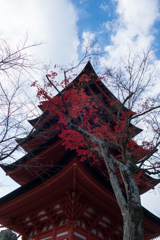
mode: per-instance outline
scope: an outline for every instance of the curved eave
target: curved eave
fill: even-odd
[[[160,236],[160,218],[156,216],[143,207],[144,223],[144,239],[148,240],[153,239],[155,239]]]
[[[54,166],[50,167],[47,171],[44,172],[39,176],[35,178],[29,182],[20,187],[12,192],[1,198],[0,199],[0,206],[4,204],[6,204],[11,201],[33,189],[41,184],[46,181],[53,177],[62,170],[63,170],[66,165],[72,160],[75,155],[75,152],[73,151],[66,151],[66,153],[58,160],[56,168]],[[67,158],[67,162],[66,160]],[[61,167],[62,166],[64,167]]]
[[[11,165],[3,166],[2,164],[1,168],[15,181],[21,185],[25,184],[27,182],[36,177],[35,174],[30,171],[26,171],[25,173],[26,167],[25,169],[25,164],[27,161],[27,165],[33,158],[33,163],[31,164],[34,164],[34,158],[36,155],[36,163],[38,161],[41,165],[41,159],[43,158],[43,164],[45,165],[49,157],[47,154],[45,157],[45,153],[46,149],[49,155],[49,152],[51,156],[54,156],[53,151],[53,150],[49,148],[53,148],[57,142],[58,141],[60,140],[58,136],[57,134],[54,138],[46,142],[32,152],[26,155],[14,163],[10,164]],[[146,180],[142,179],[141,184],[137,187],[139,187],[140,194],[142,194],[153,188],[159,183],[160,183],[160,179],[155,179],[145,174],[144,176]],[[38,172],[38,166],[37,169],[35,172]],[[146,184],[146,182],[149,182],[149,184]],[[56,162],[54,158],[54,163]],[[30,168],[27,169],[31,170]],[[39,157],[40,160],[38,160]],[[23,165],[24,163],[24,167]]]
[[[76,159],[76,163],[81,170],[84,168],[86,170],[85,175],[86,176],[91,176],[93,182],[99,182],[99,184],[108,190],[114,195],[113,190],[111,185],[109,179],[107,179],[105,175],[101,173],[99,169],[94,165],[95,166],[92,166],[88,163],[83,162],[81,163],[77,160],[76,156],[76,152],[74,151],[67,150],[63,155],[56,163],[56,168],[54,165],[40,175],[29,182],[22,186],[5,196],[1,198],[0,199],[0,206],[7,203],[16,198],[36,187],[47,181],[56,175],[56,174],[61,172],[62,175],[64,175],[64,172],[68,170],[66,169],[69,168],[71,163],[70,162],[74,159]],[[150,218],[154,222],[157,224],[160,224],[160,218],[157,217],[144,208],[144,213],[146,217]]]
[[[110,190],[111,187],[109,181],[104,183],[105,186],[102,186],[99,181],[95,180],[96,177],[91,176],[87,170],[87,167],[84,168],[74,155],[74,151],[71,155],[67,157],[68,161],[67,167],[63,164],[66,164],[65,158],[61,159],[60,165],[64,165],[63,168],[53,168],[49,170],[44,174],[28,183],[4,197],[0,199],[0,220],[2,225],[4,219],[8,219],[21,216],[24,216],[28,214],[32,214],[35,209],[45,207],[57,201],[62,198],[67,197],[66,190],[73,191],[72,188],[74,183],[73,178],[74,165],[76,164],[76,188],[78,193],[82,192],[83,198],[87,200],[88,204],[90,202],[101,209],[105,209],[109,205],[107,212],[112,218],[114,220],[113,213],[118,221],[122,226],[122,217],[114,195]],[[103,176],[97,172],[94,173],[99,175],[97,175],[97,179],[101,179],[99,180],[102,181]],[[52,191],[49,190],[52,189]]]
[[[143,212],[144,216],[150,220],[151,221],[160,226],[160,218],[155,215],[149,211],[145,208],[143,206]]]
[[[37,118],[30,120],[27,121],[30,123],[34,128],[35,126],[38,122],[40,122],[48,116],[50,114],[46,111],[44,112],[39,116]],[[40,128],[37,132],[37,130],[32,131],[34,132],[27,137],[25,138],[17,138],[16,141],[17,143],[21,144],[21,142],[24,143],[30,140],[30,138],[32,138],[37,135],[40,130]]]
[[[52,204],[53,206],[53,202],[65,197],[67,193],[63,190],[69,189],[71,191],[74,184],[73,171],[75,164],[76,166],[76,177],[77,191],[80,192],[82,191],[82,197],[92,204],[99,207],[101,211],[105,210],[113,219],[122,224],[122,217],[114,195],[109,181],[105,180],[103,175],[95,166],[91,166],[84,163],[82,164],[78,161],[76,157],[74,152],[70,152],[67,157],[68,161],[66,164],[66,157],[61,158],[59,161],[59,165],[64,166],[63,168],[50,168],[47,172],[28,183],[4,197],[0,199],[0,219],[1,223],[5,222],[9,222],[9,219],[22,217],[24,218],[33,213],[43,208]],[[160,235],[160,219],[145,209],[143,209],[144,213],[144,220],[145,234],[149,234],[149,238],[145,239],[151,239]]]
[[[54,138],[46,142],[32,152],[26,155],[14,163],[11,164],[6,166],[1,165],[1,167],[6,173],[8,175],[15,181],[21,185],[25,184],[27,182],[36,177],[34,173],[33,174],[30,168],[27,169],[30,169],[26,171],[25,163],[29,164],[31,160],[33,163],[31,164],[34,164],[34,157],[36,157],[36,165],[38,160],[39,164],[45,165],[49,156],[54,156],[54,154],[57,148],[56,147],[53,153],[53,149],[57,143],[60,140],[57,134]],[[150,176],[145,174],[144,177],[138,187],[139,187],[140,194],[142,194],[153,188],[159,183],[160,183],[160,179],[154,179],[154,178]],[[53,162],[55,163],[57,159],[56,160],[55,156]],[[35,172],[38,172],[38,166],[37,169]],[[47,149],[47,156],[45,152]],[[43,161],[41,164],[41,159],[43,159]],[[59,149],[56,151],[60,151]],[[148,183],[150,184],[146,184],[146,182]]]
[[[1,163],[0,167],[7,173],[7,172],[20,167],[21,166],[29,160],[43,151],[48,147],[55,143],[55,142],[59,140],[58,133],[54,138],[50,139],[37,148],[33,151],[27,154],[15,162],[11,164],[7,165],[2,165]]]
[[[155,186],[160,183],[160,179],[156,179],[146,174],[144,175],[145,179],[142,179],[141,185],[137,186],[139,187],[140,195],[145,193],[151,189],[154,189]]]
[[[35,130],[25,138],[21,139],[16,139],[17,143],[19,143],[21,147],[25,149],[26,151],[25,147],[28,143],[29,145],[29,142],[37,137],[39,137],[41,133],[42,133],[46,130],[51,127],[56,123],[57,123],[59,118],[57,117],[59,116],[54,116],[54,118],[50,116],[48,116],[48,117],[43,125],[41,124],[40,124],[38,129]]]
[[[45,118],[48,114],[48,112],[47,111],[43,111],[42,107],[40,106],[42,105],[37,106],[40,108],[43,113],[39,116],[34,119],[28,120],[29,123],[34,127],[36,123],[40,121]]]
[[[44,111],[42,114],[43,115],[41,115],[35,119],[29,120],[28,121],[34,128],[38,130],[38,129],[40,130],[47,122],[50,122],[50,126],[51,126],[52,122],[49,121],[53,120],[52,121],[58,120],[58,117],[53,114],[49,114],[49,112],[45,110]]]

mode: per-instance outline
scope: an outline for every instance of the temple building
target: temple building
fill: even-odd
[[[30,238],[36,240],[62,240],[66,239],[71,240],[123,240],[123,221],[122,216],[111,186],[105,165],[91,165],[87,162],[80,162],[75,151],[66,148],[62,144],[63,140],[58,137],[59,132],[56,128],[58,120],[57,116],[55,116],[43,110],[42,115],[36,119],[29,121],[35,129],[32,134],[28,136],[21,146],[28,153],[14,163],[8,165],[2,166],[2,169],[15,181],[22,186],[0,199],[0,224],[22,235],[22,240],[29,240]],[[144,217],[144,240],[150,240],[160,236],[160,219],[144,208],[143,207]],[[110,110],[110,114],[114,114],[114,109],[110,106],[110,102],[116,99],[101,81],[98,81],[89,86],[89,90],[98,97],[101,94],[106,105]],[[145,175],[144,180],[138,187],[141,195],[146,192],[160,182],[160,181]],[[92,65],[88,62],[83,72],[79,74],[74,81],[78,81],[82,74],[88,74],[95,73]],[[135,135],[142,131],[135,127]],[[146,179],[151,181],[149,187],[146,183]]]

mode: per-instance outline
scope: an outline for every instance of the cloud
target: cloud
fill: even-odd
[[[80,0],[80,4],[82,4],[88,0]]]
[[[41,0],[26,0],[28,1],[15,0],[14,2],[11,0],[6,1],[4,0],[0,0],[0,13],[1,17],[0,28],[0,37],[8,37],[12,42],[14,46],[22,37],[28,30],[31,42],[35,40],[44,42],[45,44],[37,49],[36,52],[37,54],[42,61],[52,61],[58,64],[66,64],[73,61],[78,59],[77,48],[79,43],[77,29],[77,25],[76,25],[78,18],[76,11],[73,5],[70,0],[63,0],[59,1],[55,0],[49,0],[45,1]]]
[[[95,34],[90,32],[91,31],[84,31],[82,34],[82,40],[83,38],[82,47],[82,52],[85,52],[87,47],[89,47],[94,40],[95,38]]]
[[[110,38],[111,42],[110,46],[106,46],[105,49],[107,53],[108,58],[102,58],[100,63],[111,66],[117,62],[119,58],[124,56],[128,53],[128,48],[134,49],[135,52],[138,51],[150,48],[154,42],[155,39],[153,26],[155,21],[159,20],[158,5],[158,0],[132,0],[128,1],[124,0],[114,0],[117,4],[116,12],[118,16],[117,20],[113,19],[112,21],[108,21],[105,25],[107,30],[111,32]]]
[[[109,6],[108,8],[108,5],[105,5],[101,4],[100,6],[100,10],[101,9],[105,11],[108,10]]]

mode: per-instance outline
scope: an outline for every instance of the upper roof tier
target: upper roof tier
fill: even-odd
[[[43,111],[42,115],[35,119],[31,120],[29,120],[29,123],[36,129],[32,134],[27,137],[29,138],[21,139],[17,139],[16,141],[28,152],[32,151],[32,150],[37,147],[29,141],[36,138],[38,136],[43,135],[42,132],[47,132],[46,129],[48,129],[49,133],[52,127],[58,120],[58,116],[53,115],[48,113],[47,111],[43,110],[42,106],[40,106],[41,110]],[[93,95],[100,99],[104,102],[102,103],[104,104],[107,111],[108,116],[111,115],[111,119],[116,118],[116,115],[119,109],[119,106],[113,105],[110,103],[116,102],[117,99],[103,83],[100,79],[100,81],[91,81],[88,87],[87,85],[85,90],[88,94]],[[81,72],[72,82],[72,84],[76,84],[82,76],[86,74],[94,80],[96,80],[98,77],[89,61]],[[134,127],[133,136],[134,136],[141,132],[142,131],[141,129],[134,126],[132,127]],[[121,112],[124,113],[129,111],[123,104]],[[73,85],[69,84],[63,91],[72,87]],[[31,145],[30,147],[28,146]]]

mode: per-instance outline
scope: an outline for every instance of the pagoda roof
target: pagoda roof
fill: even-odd
[[[11,193],[0,199],[0,223],[6,227],[19,232],[18,226],[19,222],[24,221],[24,225],[26,217],[37,214],[38,212],[45,211],[51,207],[56,205],[60,202],[66,201],[67,197],[72,191],[76,191],[80,196],[80,202],[87,202],[87,207],[94,208],[95,212],[99,213],[102,218],[106,217],[122,228],[122,217],[109,180],[108,181],[96,166],[92,166],[87,163],[80,163],[76,156],[75,151],[68,151],[57,161],[57,167],[52,167],[38,177],[17,189]],[[154,238],[160,236],[160,219],[152,214],[143,207],[144,217],[145,240]],[[32,226],[26,222],[25,228],[29,231]],[[123,233],[119,230],[116,230],[121,234]],[[14,219],[13,224],[10,219]],[[99,206],[96,210],[95,206]],[[59,211],[64,210],[60,208]],[[87,210],[85,216],[88,213]]]
[[[94,81],[91,81],[91,82],[88,87],[90,92],[94,95],[97,95],[101,94],[101,98],[103,102],[112,116],[115,115],[115,117],[118,110],[119,109],[115,107],[117,106],[111,106],[111,102],[115,102],[117,99],[108,88],[104,85],[102,81],[96,81],[98,77],[93,68],[90,62],[89,60],[85,67],[81,72],[63,91],[64,91],[73,87],[73,83],[74,84],[76,85],[81,77],[86,74],[86,75],[91,76],[91,77]],[[48,128],[49,128],[58,121],[58,117],[57,115],[49,114],[48,111],[45,111],[42,106],[39,106],[42,111],[43,111],[42,115],[32,120],[29,120],[29,122],[36,130],[26,138],[22,139],[17,139],[17,141],[26,151],[25,147],[26,145],[25,143],[31,141],[29,140],[33,139],[42,132]],[[141,132],[143,130],[137,127],[136,127],[131,124],[134,128],[134,136]],[[129,111],[123,104],[122,107],[122,112],[127,112]]]
[[[16,140],[21,146],[21,147],[25,149],[29,154],[28,154],[15,162],[7,165],[0,165],[4,171],[7,171],[15,168],[27,161],[33,156],[41,151],[46,147],[50,145],[54,137],[59,133],[56,129],[56,124],[58,121],[58,117],[57,115],[49,114],[47,110],[46,112],[40,105],[40,107],[43,111],[44,112],[40,116],[35,119],[31,120],[29,120],[29,122],[35,129],[33,132],[26,137],[22,139],[16,139]],[[103,101],[110,111],[110,114],[115,115],[117,110],[115,106],[113,107],[110,103],[117,100],[116,98],[110,91],[102,82],[103,81],[94,81],[89,85],[91,93],[97,95],[101,93],[103,100]],[[94,79],[97,79],[97,76],[90,62],[89,61],[81,73],[74,79],[72,83],[76,84],[79,80],[80,77],[85,74],[86,74],[90,76],[91,74]],[[134,127],[134,134],[136,135],[143,130],[139,129],[141,128]],[[126,112],[129,110],[124,106],[122,106],[122,112]],[[70,87],[70,85],[66,88],[70,88],[72,85]]]
[[[65,149],[62,145],[62,140],[59,139],[58,135],[59,133],[56,128],[58,120],[58,116],[56,115],[50,114],[46,111],[40,106],[43,111],[42,115],[35,119],[29,121],[35,129],[32,134],[23,139],[17,139],[17,141],[28,153],[24,156],[18,160],[11,164],[5,165],[0,165],[3,170],[14,180],[21,185],[25,184],[44,172],[57,162],[60,157],[62,157],[65,152]],[[93,83],[89,86],[94,94],[99,94],[100,92],[103,96],[103,100],[106,106],[109,106],[112,114],[116,114],[117,109],[116,111],[115,107],[110,106],[110,102],[117,99],[101,81],[93,81]],[[90,62],[88,62],[83,71],[76,77],[72,83],[76,84],[79,80],[79,78],[84,74],[91,75],[97,80],[97,76]],[[152,187],[153,187],[160,182],[160,179],[154,179],[146,175],[147,179],[152,181]],[[148,190],[145,184],[140,190],[141,194]],[[135,134],[137,134],[142,130],[135,127]],[[124,105],[121,110],[124,112],[129,111]],[[71,88],[70,84],[67,88]],[[106,173],[107,178],[108,177]]]

